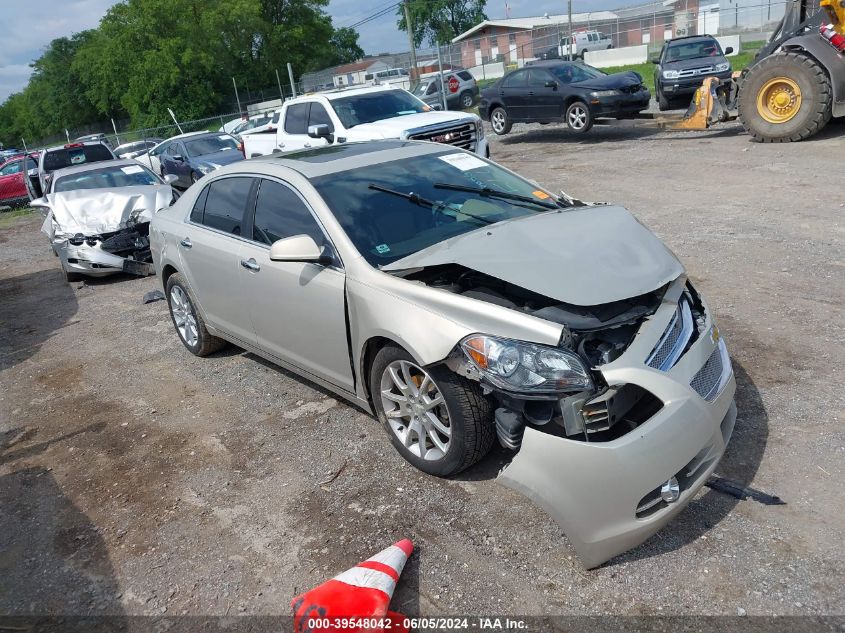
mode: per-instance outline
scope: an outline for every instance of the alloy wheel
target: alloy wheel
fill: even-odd
[[[568,114],[568,125],[574,130],[582,130],[586,125],[588,116],[584,107],[580,105],[576,105],[571,107]]]
[[[497,133],[501,132],[504,128],[506,123],[505,115],[503,111],[498,109],[492,113],[491,118],[491,124],[494,129]]]
[[[173,286],[170,293],[170,305],[175,324],[180,336],[189,347],[194,347],[198,341],[198,331],[196,318],[193,306],[186,292],[179,286]]]
[[[396,360],[389,364],[383,372],[380,386],[382,407],[391,430],[399,440],[411,453],[425,460],[438,460],[444,457],[449,449],[452,431],[449,413],[443,396],[433,379],[425,370],[410,361]]]
[[[473,104],[473,98],[471,94],[467,92],[463,94],[462,101],[462,105],[466,110],[466,108],[470,108]]]

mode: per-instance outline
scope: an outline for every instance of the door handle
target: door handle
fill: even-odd
[[[257,272],[260,271],[260,266],[253,257],[247,260],[241,260],[240,262],[243,267],[251,271]]]
[[[192,248],[192,243],[189,237],[186,237],[180,241],[180,245],[184,247],[189,249]]]

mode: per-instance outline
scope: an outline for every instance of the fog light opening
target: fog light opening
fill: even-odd
[[[667,503],[672,503],[678,500],[680,496],[680,487],[678,481],[675,477],[673,477],[663,484],[661,488],[661,498]]]

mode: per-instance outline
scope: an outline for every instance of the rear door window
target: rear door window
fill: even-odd
[[[519,70],[506,77],[503,83],[503,87],[508,88],[522,88],[526,86],[528,77],[526,70]]]
[[[209,184],[208,191],[200,223],[213,229],[240,236],[242,231],[244,211],[246,207],[253,181],[252,177],[232,177],[218,179]],[[192,211],[192,220],[195,215]]]
[[[284,127],[286,133],[293,134],[307,134],[308,109],[311,104],[307,102],[305,103],[293,104],[288,107],[285,117],[285,122]]]
[[[473,80],[473,76],[467,71],[461,71],[457,73],[458,77],[465,81],[471,81]]]

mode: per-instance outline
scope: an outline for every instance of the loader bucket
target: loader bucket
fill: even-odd
[[[714,118],[714,110],[720,102],[716,90],[720,79],[713,77],[708,77],[696,91],[689,107],[682,120],[671,128],[681,130],[705,130],[719,118]]]

